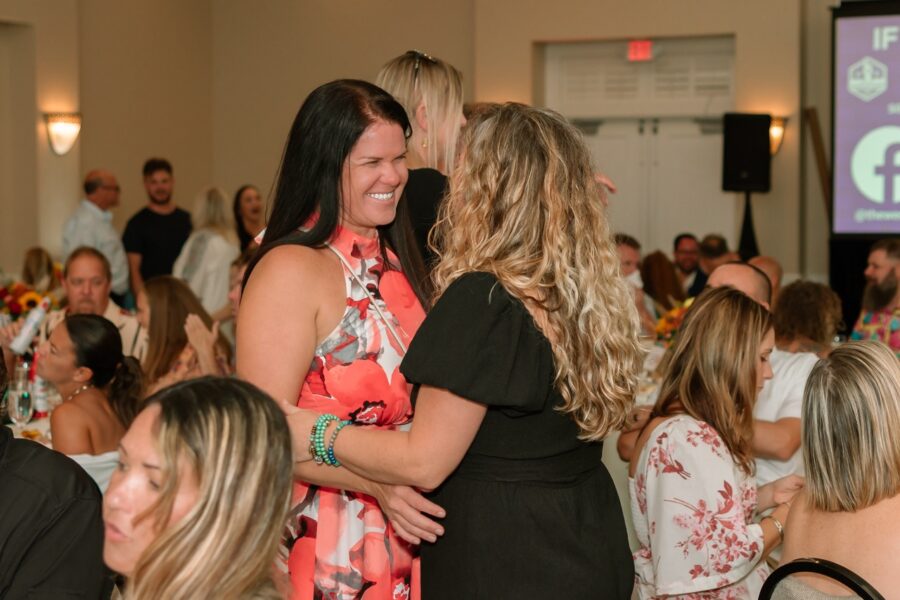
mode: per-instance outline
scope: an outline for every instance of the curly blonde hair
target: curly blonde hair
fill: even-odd
[[[638,341],[639,321],[630,291],[622,278],[599,187],[595,183],[589,153],[579,133],[555,112],[512,103],[491,107],[475,116],[463,133],[461,154],[450,180],[450,192],[441,207],[438,222],[429,241],[441,259],[434,275],[436,296],[463,274],[476,271],[492,273],[508,292],[526,305],[552,344],[556,368],[556,384],[564,400],[559,410],[575,419],[584,440],[597,440],[621,426],[633,400],[644,353]]]

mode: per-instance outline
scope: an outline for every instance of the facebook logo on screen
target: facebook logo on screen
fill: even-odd
[[[883,126],[870,131],[858,142],[853,151],[851,159],[851,175],[854,183],[861,194],[874,203],[900,203],[900,131],[900,126]]]
[[[882,196],[885,200],[890,199],[895,203],[900,202],[895,196],[894,189],[894,178],[900,174],[900,165],[897,164],[896,159],[900,154],[900,144],[891,144],[885,151],[883,164],[875,167],[875,173],[883,178],[884,191]]]

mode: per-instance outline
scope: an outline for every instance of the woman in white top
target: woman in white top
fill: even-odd
[[[744,294],[728,286],[704,291],[691,306],[675,341],[658,400],[640,437],[631,460],[629,480],[633,522],[640,546],[634,557],[638,598],[645,600],[656,597],[716,600],[755,600],[769,571],[762,559],[780,543],[790,501],[802,484],[802,478],[792,475],[757,489],[751,443],[753,432],[753,406],[758,392],[772,373],[768,360],[775,343],[769,311]],[[755,512],[775,507],[772,514],[754,523]]]
[[[173,267],[173,275],[185,280],[200,300],[205,310],[215,318],[226,317],[231,313],[227,298],[230,287],[230,265],[240,253],[226,196],[218,187],[206,187],[198,197],[194,213],[196,226],[183,247]]]

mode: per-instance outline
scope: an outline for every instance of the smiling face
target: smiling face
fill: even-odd
[[[178,481],[171,512],[166,522],[157,524],[151,511],[159,499],[164,480],[163,466],[155,430],[160,411],[159,405],[151,405],[137,416],[119,446],[120,459],[103,500],[103,514],[105,533],[103,554],[106,565],[115,571],[126,576],[131,574],[144,551],[160,534],[168,526],[178,522],[196,505],[199,489],[195,475],[185,461],[179,461],[177,477]]]
[[[242,220],[252,223],[258,223],[262,221],[263,215],[263,205],[262,198],[258,190],[252,187],[247,187],[241,194],[239,198],[238,205],[239,214]]]
[[[341,185],[342,207],[342,225],[354,232],[365,237],[374,237],[376,226],[387,225],[395,219],[396,206],[408,178],[406,162],[406,140],[402,129],[398,124],[377,120],[368,126],[352,149],[344,164]]]

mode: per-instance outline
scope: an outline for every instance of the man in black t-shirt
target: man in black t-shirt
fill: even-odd
[[[144,184],[149,200],[147,206],[140,210],[128,221],[122,238],[128,259],[133,293],[137,295],[143,288],[144,281],[154,276],[171,274],[173,265],[192,229],[190,213],[177,207],[171,199],[174,182],[171,165],[166,159],[152,158],[145,162],[143,169]]]

